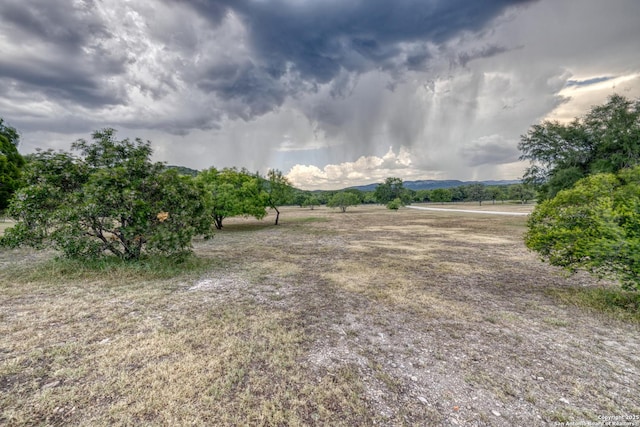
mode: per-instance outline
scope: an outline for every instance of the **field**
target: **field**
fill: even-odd
[[[110,262],[89,268],[78,263],[52,260],[54,254],[20,250],[0,252],[0,424],[11,425],[382,425],[539,426],[565,422],[597,421],[603,416],[640,416],[640,327],[636,316],[587,308],[581,301],[607,294],[607,285],[584,274],[570,276],[541,262],[521,243],[527,218],[403,209],[395,213],[378,206],[362,206],[340,213],[336,210],[284,208],[280,226],[272,226],[272,214],[263,221],[230,218],[212,240],[194,242],[197,259],[167,271],[153,263],[137,268]],[[482,208],[523,211],[531,206],[488,204]]]

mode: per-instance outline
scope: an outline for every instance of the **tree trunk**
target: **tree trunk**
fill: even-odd
[[[278,207],[273,206],[274,210],[275,208],[276,214],[275,225],[278,225],[280,212],[279,211],[277,208]]]
[[[215,216],[214,217],[214,224],[216,228],[216,229],[221,230],[223,226],[222,223],[223,217]]]

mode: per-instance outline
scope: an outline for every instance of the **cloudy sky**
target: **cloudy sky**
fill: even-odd
[[[545,118],[564,120],[580,115],[615,92],[633,98],[640,96],[640,2],[636,0],[173,0],[1,0],[0,5],[0,117],[21,132],[21,152],[28,153],[38,148],[68,149],[77,138],[88,138],[93,130],[113,126],[121,137],[151,139],[156,160],[196,168],[236,166],[264,172],[269,168],[281,169],[297,187],[308,189],[330,189],[382,181],[388,175],[406,179],[515,179],[521,177],[525,165],[518,161],[517,142],[529,126]]]

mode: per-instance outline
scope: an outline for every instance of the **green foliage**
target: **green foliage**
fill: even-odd
[[[294,193],[294,189],[290,184],[287,178],[283,175],[281,171],[270,169],[267,174],[267,178],[262,180],[265,193],[265,202],[266,206],[270,207],[276,211],[275,225],[278,225],[280,212],[278,207],[291,203]]]
[[[591,309],[597,312],[604,313],[614,318],[628,322],[640,323],[640,292],[634,291],[626,291],[609,287],[604,288],[581,287],[553,289],[546,292],[565,303]]]
[[[353,194],[357,197],[359,203],[362,203],[364,199],[365,195],[366,194],[362,191],[358,189],[353,188],[349,188],[342,191]]]
[[[619,280],[624,287],[640,289],[640,167],[620,171],[617,175],[609,173],[592,175],[577,182],[573,188],[560,191],[554,198],[543,202],[535,208],[528,221],[529,230],[526,236],[526,245],[536,251],[552,264],[564,267],[572,271],[582,267],[602,277],[611,277]]]
[[[448,201],[457,202],[461,202],[467,200],[469,196],[468,193],[468,187],[463,185],[464,186],[459,186],[448,189],[450,193],[450,200]]]
[[[431,192],[430,190],[422,189],[423,190],[418,190],[415,192],[413,201],[420,203],[430,201],[430,196]]]
[[[310,193],[309,192],[297,189],[294,189],[293,195],[291,200],[292,204],[296,205],[300,207],[305,207],[305,201],[310,197]]]
[[[242,215],[254,217],[259,220],[266,216],[265,203],[265,194],[261,187],[260,179],[245,170],[238,171],[234,168],[226,168],[221,171],[212,168],[199,174],[196,180],[204,189],[205,197],[205,204],[208,215],[213,219],[214,224],[217,229],[222,229],[224,218]]]
[[[538,188],[541,197],[546,199],[551,198],[561,190],[569,188],[580,179],[591,174],[602,173],[614,173],[619,170],[639,164],[640,160],[640,100],[631,101],[619,95],[612,95],[606,104],[594,107],[584,118],[575,120],[568,124],[548,121],[532,126],[526,135],[522,135],[519,149],[523,152],[521,159],[530,161],[531,165],[527,170],[524,177],[525,183],[531,184]]]
[[[400,207],[404,206],[403,201],[399,198],[397,198],[391,201],[386,204],[386,207],[391,210],[396,210],[396,211],[400,209]]]
[[[385,180],[385,182],[377,186],[374,193],[377,203],[386,204],[397,198],[401,199],[403,204],[407,204],[411,203],[413,196],[403,185],[403,182],[401,178],[390,177]]]
[[[320,205],[320,202],[318,198],[314,195],[308,195],[304,200],[302,204],[303,207],[309,207],[312,211],[315,207]]]
[[[496,201],[496,200],[500,200],[504,201],[507,197],[507,193],[506,189],[502,186],[491,186],[486,188],[486,193],[487,198],[491,200],[494,205]]]
[[[8,212],[18,221],[15,226],[7,230],[2,240],[3,244],[11,246],[27,245],[37,247],[53,247],[69,258],[100,258],[108,252],[124,260],[138,259],[145,253],[158,254],[166,256],[180,256],[189,252],[192,236],[208,230],[201,193],[190,177],[179,176],[175,170],[166,170],[163,164],[150,162],[152,152],[149,142],[116,140],[113,128],[94,132],[92,143],[80,139],[72,145],[73,150],[80,151],[81,157],[76,157],[69,153],[48,151],[37,153],[31,157],[25,176],[25,187],[16,192]]]
[[[515,184],[509,187],[509,195],[510,199],[519,201],[524,204],[531,200],[535,198],[536,194],[532,187],[526,184]]]
[[[441,188],[439,189],[435,189],[431,191],[430,195],[430,199],[432,202],[443,203],[452,201],[452,193],[450,189],[447,189]]]
[[[181,175],[183,175],[195,177],[199,174],[198,170],[197,170],[182,166],[170,165],[169,165],[164,166],[168,169],[174,169]]]
[[[357,206],[362,202],[356,193],[344,191],[335,194],[328,200],[327,206],[331,208],[340,208],[344,214],[349,206]]]
[[[9,201],[14,192],[19,188],[20,184],[21,171],[25,163],[24,159],[19,153],[17,147],[19,139],[18,133],[14,128],[5,125],[3,119],[0,117],[0,213],[8,207]]]
[[[476,183],[468,186],[467,189],[468,198],[472,201],[476,201],[479,202],[479,205],[482,205],[482,201],[487,197],[486,190],[486,186],[481,183]]]

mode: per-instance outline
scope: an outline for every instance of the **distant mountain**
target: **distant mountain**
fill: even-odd
[[[511,185],[520,183],[520,180],[498,180],[476,181],[444,180],[419,180],[415,181],[404,181],[404,187],[413,190],[429,190],[441,188],[450,188],[478,183],[481,183],[488,186]],[[360,186],[348,187],[348,189],[355,189],[366,192],[375,190],[379,183]]]

